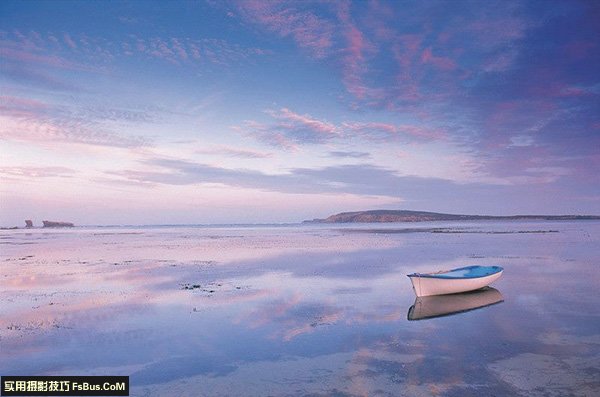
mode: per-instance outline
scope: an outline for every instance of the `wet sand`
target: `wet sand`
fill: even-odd
[[[600,394],[600,309],[596,295],[600,279],[600,222],[491,222],[371,225],[312,225],[277,227],[180,227],[80,228],[65,230],[0,230],[0,375],[130,375],[131,396],[331,396],[431,396],[521,395],[526,396],[591,396]],[[463,311],[409,322],[408,309],[416,303],[407,274],[475,264],[504,266],[504,276],[494,285],[503,299],[475,309],[472,297]],[[437,314],[452,302],[429,309]]]

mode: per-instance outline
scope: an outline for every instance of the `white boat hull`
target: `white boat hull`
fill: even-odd
[[[452,294],[476,290],[487,286],[497,280],[502,275],[503,271],[501,271],[487,276],[472,278],[443,278],[427,277],[411,276],[410,279],[412,283],[415,294],[419,297],[437,295]]]

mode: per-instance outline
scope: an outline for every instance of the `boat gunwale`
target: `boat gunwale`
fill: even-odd
[[[502,272],[504,269],[499,266],[487,266],[473,265],[449,270],[437,273],[414,273],[406,275],[410,278],[414,277],[425,278],[431,278],[449,280],[453,280],[474,279],[486,277]],[[493,272],[480,275],[475,275],[453,276],[448,274],[453,272],[458,271],[469,269],[473,269],[475,268],[485,268],[494,269]]]

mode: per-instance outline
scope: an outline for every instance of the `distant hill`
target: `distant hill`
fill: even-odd
[[[307,220],[302,223],[372,223],[395,222],[412,222],[435,221],[478,220],[595,220],[600,220],[600,216],[586,215],[525,215],[503,216],[471,215],[464,215],[440,213],[420,211],[398,210],[367,210],[369,211],[345,212],[329,216],[328,218],[320,219]]]

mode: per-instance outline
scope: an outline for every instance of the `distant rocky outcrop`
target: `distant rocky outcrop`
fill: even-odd
[[[57,227],[74,227],[74,224],[69,222],[65,222],[49,221],[44,220],[43,222],[43,226],[44,228]]]
[[[32,228],[33,226],[33,224],[31,220],[25,220],[26,228]]]
[[[436,221],[484,220],[594,220],[599,220],[600,216],[588,215],[525,215],[503,216],[471,215],[450,214],[420,211],[398,210],[368,210],[370,211],[347,212],[336,214],[324,219],[316,219],[304,221],[304,223],[373,223],[396,222],[413,222]]]

